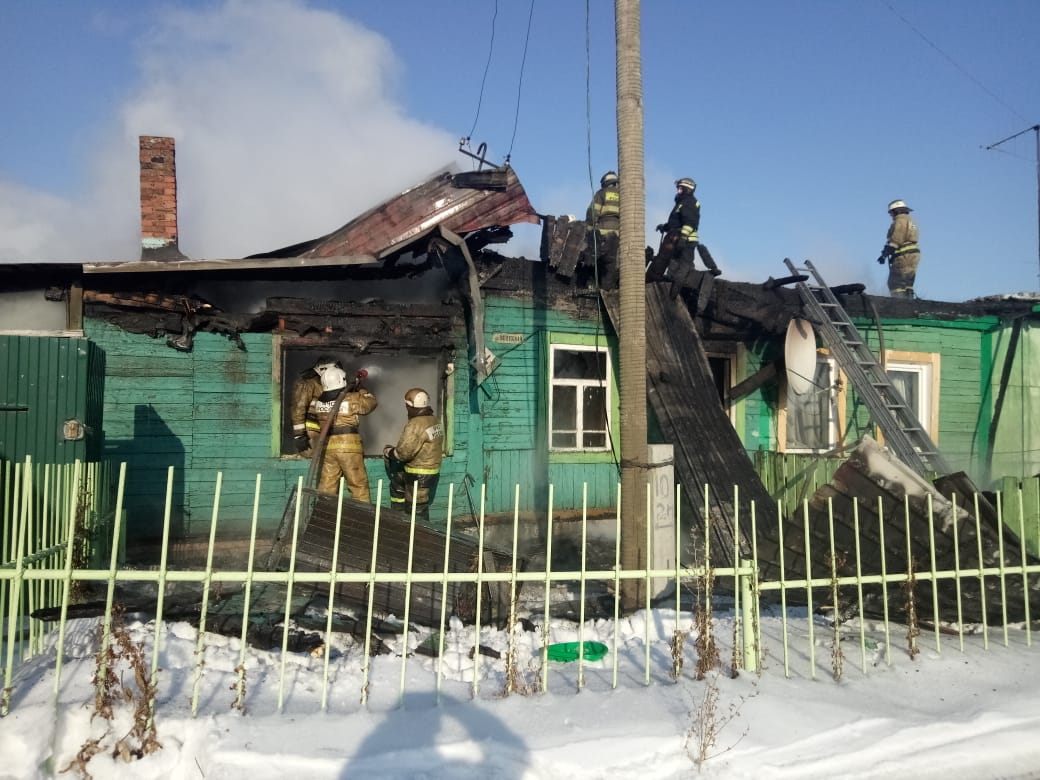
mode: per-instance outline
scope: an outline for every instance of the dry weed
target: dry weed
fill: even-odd
[[[920,652],[917,640],[921,632],[917,613],[916,598],[916,561],[911,557],[908,566],[908,578],[903,584],[907,622],[907,632],[908,652],[911,659],[915,658]]]
[[[143,642],[135,642],[124,622],[122,607],[116,606],[113,610],[108,643],[99,642],[100,646],[95,658],[95,696],[92,720],[99,718],[109,722],[109,726],[101,737],[88,740],[63,772],[76,771],[80,777],[89,780],[88,763],[98,753],[107,748],[104,742],[111,732],[117,715],[129,709],[131,725],[128,731],[111,746],[112,756],[128,761],[139,758],[161,749],[153,717],[157,684],[148,673]],[[134,681],[128,684],[124,679],[128,673]]]

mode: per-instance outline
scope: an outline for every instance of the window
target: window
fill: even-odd
[[[813,381],[806,392],[798,394],[788,389],[786,396],[786,411],[781,416],[781,438],[786,452],[820,453],[829,451],[836,447],[840,439],[840,428],[839,421],[843,419],[844,409],[843,385],[835,361],[825,354],[818,354]]]
[[[550,449],[558,451],[605,450],[612,448],[609,435],[612,404],[610,358],[604,347],[550,344],[550,389],[549,393],[550,425]]]
[[[920,353],[896,351],[885,351],[886,362],[885,367],[890,380],[934,442],[938,436],[939,355],[935,353]]]
[[[276,339],[276,349],[280,349],[280,420],[279,453],[284,456],[292,456],[298,453],[293,440],[292,419],[293,390],[298,380],[314,375],[310,371],[319,357],[327,356],[336,357],[347,372],[348,382],[354,380],[356,370],[364,368],[369,372],[364,384],[378,399],[378,407],[363,418],[359,426],[363,441],[366,457],[381,457],[383,445],[396,443],[407,418],[403,397],[408,388],[419,386],[427,390],[433,400],[435,412],[448,429],[444,413],[450,402],[446,397],[444,378],[449,355],[435,351],[403,350],[383,353],[369,352],[358,356],[351,347],[332,344],[314,345],[300,343],[278,344]]]

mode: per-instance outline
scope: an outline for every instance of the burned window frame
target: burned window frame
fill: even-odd
[[[273,344],[274,388],[272,447],[275,456],[283,460],[300,459],[292,439],[291,409],[293,386],[302,373],[292,366],[289,356],[305,353],[314,359],[327,354],[339,357],[347,371],[349,381],[353,380],[357,368],[373,363],[408,362],[410,367],[407,378],[395,379],[392,390],[378,388],[379,377],[368,378],[380,404],[374,413],[384,418],[382,436],[370,428],[367,432],[362,422],[362,435],[366,458],[381,458],[384,445],[396,443],[407,418],[403,401],[404,393],[410,386],[423,386],[433,397],[434,410],[445,427],[444,451],[447,456],[452,453],[454,437],[454,415],[450,413],[454,402],[454,352],[444,347],[413,347],[398,349],[376,349],[358,353],[355,345],[326,339],[318,341],[295,338],[276,337]],[[427,366],[417,379],[415,366],[417,357]],[[393,426],[385,420],[388,411],[393,416]]]

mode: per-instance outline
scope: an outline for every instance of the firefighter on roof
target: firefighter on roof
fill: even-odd
[[[903,200],[893,200],[887,208],[892,221],[887,233],[886,242],[878,259],[879,264],[889,263],[889,274],[887,282],[891,297],[915,298],[914,284],[920,256],[917,225],[910,216],[911,209]]]
[[[586,221],[589,228],[588,243],[589,250],[594,256],[598,274],[598,285],[604,289],[617,289],[619,281],[618,253],[619,245],[620,211],[619,180],[615,171],[609,171],[601,177],[600,188],[595,194],[587,210]]]
[[[386,445],[383,452],[390,481],[390,497],[392,506],[410,512],[414,494],[417,519],[429,521],[429,505],[436,487],[442,462],[444,433],[443,427],[433,412],[430,396],[423,388],[416,387],[406,391],[404,401],[408,418],[396,446]]]
[[[647,275],[648,281],[661,279],[670,262],[675,259],[677,266],[674,271],[670,293],[673,298],[677,297],[689,275],[693,270],[699,244],[700,202],[693,196],[697,185],[692,178],[684,177],[675,181],[676,191],[673,208],[666,223],[657,226],[657,230],[663,234],[658,255],[652,262]],[[702,252],[702,258],[713,275],[721,274],[708,253]]]

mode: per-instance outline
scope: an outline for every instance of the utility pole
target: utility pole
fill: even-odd
[[[1040,124],[1030,127],[986,147],[985,150],[992,150],[1004,143],[1014,139],[1028,132],[1034,132],[1036,136],[1036,157],[1037,197],[1037,237],[1038,259],[1038,289],[1040,289]]]
[[[640,31],[640,0],[615,0],[618,158],[620,183],[619,286],[620,321],[619,326],[621,469],[621,565],[624,570],[645,568],[648,554],[646,535],[647,437],[645,312],[645,224],[644,131]],[[626,610],[639,608],[645,580],[622,580],[621,599]]]

